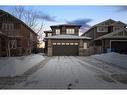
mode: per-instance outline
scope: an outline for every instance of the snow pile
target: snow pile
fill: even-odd
[[[91,56],[102,61],[116,65],[122,67],[127,68],[127,55],[117,53],[113,52],[112,53],[108,53],[96,55],[93,55]]]
[[[43,60],[44,60],[44,57],[42,55],[36,54],[31,54],[33,55],[18,57],[0,57],[0,76],[14,76],[22,74],[33,66],[37,64]]]

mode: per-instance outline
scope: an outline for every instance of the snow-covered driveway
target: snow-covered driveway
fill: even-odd
[[[71,89],[76,89],[83,88],[81,89],[88,88],[94,88],[92,89],[101,88],[99,89],[108,88],[127,88],[127,84],[123,84],[118,82],[111,78],[108,74],[84,61],[79,59],[78,57],[69,56],[60,56],[62,57],[55,56],[57,57],[52,57],[51,60],[46,63],[44,67],[40,69],[36,72],[29,76],[27,80],[21,83],[18,83],[11,87],[12,88],[18,88],[27,89],[25,88],[32,89],[36,89],[40,88],[45,89]]]

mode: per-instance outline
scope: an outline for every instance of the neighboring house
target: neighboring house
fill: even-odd
[[[48,56],[72,56],[85,55],[86,53],[84,55],[83,51],[85,51],[89,46],[89,41],[92,39],[88,37],[83,37],[79,36],[79,28],[81,27],[80,25],[64,24],[62,25],[58,25],[50,26],[52,30],[50,31],[44,31],[46,35],[45,39],[44,37],[45,45],[45,52],[46,52]]]
[[[93,54],[99,53],[110,52],[112,51],[122,53],[127,53],[127,27],[126,29],[127,24],[124,23],[120,21],[116,21],[111,19],[109,19],[105,21],[100,23],[93,26],[81,36],[90,37],[92,38],[92,41],[90,43],[90,48],[91,46],[93,50]]]
[[[36,49],[37,45],[37,34],[29,27],[22,21],[18,19],[12,15],[2,10],[0,10],[0,56],[8,56],[8,55],[12,56],[16,56],[25,55],[29,54]]]

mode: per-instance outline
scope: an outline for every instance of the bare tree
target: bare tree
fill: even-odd
[[[38,40],[43,39],[43,33],[44,35],[43,29],[44,23],[44,19],[42,18],[41,17],[42,14],[41,13],[30,9],[26,9],[25,7],[21,6],[16,6],[15,8],[14,6],[14,11],[12,13],[13,15],[17,17],[17,18],[21,20],[33,30],[38,34]],[[31,47],[28,49],[31,50]],[[28,42],[33,43],[31,41]],[[31,46],[33,45],[31,44],[30,44]],[[38,42],[37,43],[38,45]]]
[[[44,23],[44,19],[42,18],[38,18],[39,15],[41,15],[41,13],[30,9],[26,9],[25,7],[21,6],[18,6],[14,7],[13,15],[14,15],[25,23],[38,34],[39,32],[39,35],[41,31],[42,32],[43,27]]]
[[[17,6],[16,8],[15,6],[13,13],[18,19],[23,20],[23,19],[24,15],[23,17],[24,13],[25,10],[23,6]]]

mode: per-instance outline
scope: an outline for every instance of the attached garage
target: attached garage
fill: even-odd
[[[78,44],[79,43],[53,43],[53,56],[78,56],[78,54],[79,50],[77,49],[79,49]]]
[[[123,41],[119,40],[114,41],[116,40],[112,41],[111,42],[111,48],[116,50],[115,51],[115,52],[127,54],[127,40],[121,40]]]
[[[47,37],[46,36],[45,41],[47,41],[47,46],[46,44],[47,48],[47,55],[50,56],[79,56],[84,55],[84,53],[88,54],[89,53],[85,52],[82,51],[86,50],[89,44],[88,44],[91,39],[92,38],[74,35],[53,35],[55,36]]]

